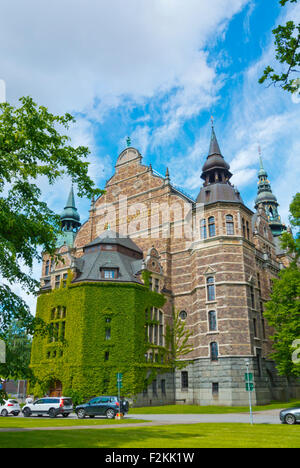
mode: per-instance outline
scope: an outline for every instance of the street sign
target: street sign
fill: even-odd
[[[253,382],[253,373],[245,373],[245,381],[248,382]]]
[[[123,374],[121,373],[117,373],[117,388],[120,389],[123,387],[123,383],[122,382],[123,378]]]
[[[252,383],[246,383],[246,391],[252,392],[254,389],[254,384]]]

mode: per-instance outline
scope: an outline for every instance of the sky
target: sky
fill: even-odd
[[[106,181],[112,176],[118,155],[126,146],[126,138],[130,136],[132,145],[140,151],[145,163],[164,175],[168,166],[172,184],[181,187],[195,199],[202,184],[200,177],[201,170],[208,152],[211,128],[211,115],[223,157],[231,165],[232,181],[239,190],[246,205],[253,210],[257,188],[258,150],[259,145],[273,191],[278,198],[280,215],[288,224],[288,209],[292,198],[299,189],[300,168],[299,155],[300,101],[278,87],[259,85],[258,80],[266,66],[274,63],[273,28],[291,18],[300,19],[300,3],[281,7],[278,0],[125,0],[53,0],[47,3],[36,0],[2,0],[0,8],[0,95],[5,83],[7,101],[16,105],[21,96],[30,95],[39,104],[47,106],[51,112],[61,114],[69,112],[75,116],[76,124],[69,130],[73,145],[84,145],[90,147],[90,174],[98,187],[104,188]],[[70,187],[70,180],[60,181],[52,188],[43,180],[39,180],[43,197],[54,211],[61,212],[65,205]],[[89,201],[76,198],[82,222],[88,218]],[[41,265],[35,265],[33,275],[39,278]],[[34,308],[34,299],[30,296],[27,301]],[[23,294],[16,285],[16,291]]]

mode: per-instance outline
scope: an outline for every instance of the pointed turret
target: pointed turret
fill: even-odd
[[[75,199],[74,194],[73,185],[72,185],[68,198],[67,203],[62,213],[60,218],[61,218],[62,229],[63,231],[67,231],[76,232],[81,225],[80,221],[80,217],[75,204]]]
[[[203,165],[201,177],[204,181],[204,185],[199,194],[197,200],[198,203],[212,203],[218,201],[224,201],[243,202],[239,194],[229,182],[232,175],[229,164],[224,159],[221,153],[220,147],[217,139],[213,124],[212,123],[211,137],[208,155],[204,165]]]
[[[268,179],[268,175],[264,167],[262,158],[260,153],[259,158],[259,162],[260,168],[258,174],[258,194],[255,201],[255,209],[258,209],[259,205],[263,205],[268,218],[270,227],[272,231],[274,237],[281,235],[286,228],[284,224],[282,224],[281,219],[278,212],[278,204],[276,196],[273,194],[272,190],[271,185]]]

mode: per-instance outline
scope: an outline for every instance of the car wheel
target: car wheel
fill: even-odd
[[[284,419],[285,423],[291,425],[296,424],[296,417],[292,414],[287,414]]]
[[[115,418],[115,414],[114,410],[110,409],[109,408],[106,412],[106,415],[107,419],[113,419]]]
[[[86,415],[85,411],[84,409],[80,409],[77,414],[77,417],[80,419],[84,419]]]
[[[23,411],[24,417],[29,417],[31,416],[31,412],[29,408],[25,408]]]
[[[7,417],[8,415],[8,411],[5,409],[3,409],[1,413],[2,418],[3,417]]]
[[[57,414],[56,415],[56,410],[53,408],[51,408],[48,413],[51,419],[52,417],[53,419],[56,418]]]

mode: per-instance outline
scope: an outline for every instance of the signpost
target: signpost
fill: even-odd
[[[122,380],[123,382],[123,374],[121,373],[117,373],[117,382],[118,394],[118,398],[120,406],[119,415],[120,413],[120,419],[121,417],[121,406],[120,391],[123,385]]]
[[[250,366],[249,360],[246,360],[246,368],[247,370],[245,374],[245,388],[249,395],[249,400],[250,418],[250,422],[252,426],[253,424],[253,418],[252,405],[252,401],[251,394],[254,389],[253,377],[253,373],[250,373],[249,370],[249,364]]]

